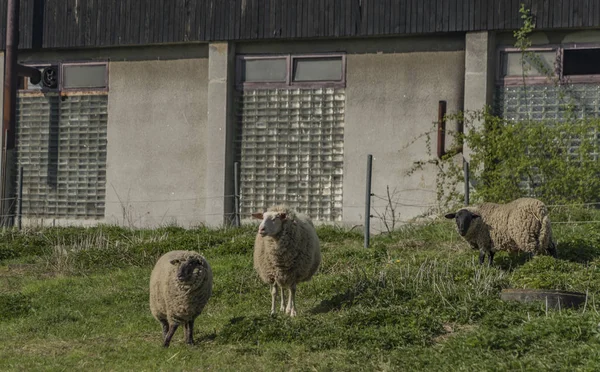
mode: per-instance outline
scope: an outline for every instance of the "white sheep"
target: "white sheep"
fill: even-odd
[[[164,347],[168,347],[172,337],[179,325],[183,322],[186,344],[193,344],[193,328],[195,318],[200,314],[207,303],[212,293],[212,283],[213,279],[211,267],[201,254],[190,251],[176,250],[164,254],[156,263],[150,278],[150,310],[154,317],[162,324]]]
[[[281,298],[280,310],[293,317],[297,315],[295,307],[295,297],[296,287],[298,283],[310,280],[317,270],[321,261],[320,242],[313,224],[307,216],[297,213],[285,206],[274,206],[264,213],[253,213],[253,217],[262,220],[256,236],[254,248],[254,266],[260,278],[266,283],[271,285],[272,302],[271,307],[271,315],[275,314],[275,304],[279,286]],[[284,308],[284,289],[288,289],[289,295],[287,304]]]
[[[532,254],[549,254],[556,258],[556,246],[552,239],[552,230],[547,208],[543,202],[532,198],[520,198],[506,204],[484,203],[475,207],[468,207],[461,209],[455,213],[449,213],[444,216],[449,219],[455,219],[458,233],[470,244],[472,248],[480,250],[479,261],[483,264],[486,252],[489,256],[489,264],[491,265],[496,251],[520,251]]]

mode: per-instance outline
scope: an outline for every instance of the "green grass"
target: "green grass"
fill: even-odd
[[[0,231],[0,371],[44,370],[185,371],[195,370],[258,371],[289,370],[364,371],[383,370],[471,371],[476,370],[600,370],[600,228],[593,224],[567,224],[554,226],[560,258],[539,257],[529,260],[523,255],[497,254],[493,268],[477,265],[477,255],[456,234],[451,223],[446,220],[426,225],[405,227],[397,232],[372,238],[372,247],[364,250],[362,234],[333,227],[319,227],[323,256],[321,269],[311,282],[300,284],[297,295],[298,318],[269,317],[270,299],[269,288],[258,280],[251,263],[255,226],[232,229],[189,229],[170,227],[153,230],[132,230],[111,226],[88,228],[52,228],[20,232]],[[169,349],[161,348],[161,326],[150,314],[148,304],[148,284],[151,267],[162,253],[176,249],[198,250],[206,256],[214,270],[214,294],[195,326],[196,347],[184,345],[182,331],[178,330]],[[547,310],[543,304],[504,303],[498,293],[507,287],[563,289],[590,293],[587,305],[577,310]],[[599,218],[586,212],[585,218]]]

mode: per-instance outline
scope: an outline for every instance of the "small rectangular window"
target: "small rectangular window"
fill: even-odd
[[[293,65],[293,77],[292,81],[297,82],[322,81],[338,81],[342,80],[343,69],[341,57],[329,57],[327,58],[295,58]]]
[[[266,58],[264,59],[246,59],[242,61],[242,82],[286,82],[287,76],[287,58]]]
[[[511,52],[503,53],[502,70],[502,77],[515,76],[523,76],[523,61],[525,64],[525,76],[532,77],[547,76],[555,73],[556,51],[540,51],[531,53]]]
[[[62,71],[62,87],[66,89],[103,89],[107,87],[107,64],[64,64]]]
[[[590,75],[596,75],[600,74],[600,48],[593,49],[565,49],[563,57],[563,76]]]

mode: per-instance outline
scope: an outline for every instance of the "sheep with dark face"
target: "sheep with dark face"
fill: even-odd
[[[480,251],[479,260],[482,265],[487,253],[489,257],[489,264],[492,264],[495,252],[503,250],[508,251],[520,251],[532,254],[548,254],[556,258],[556,246],[552,239],[551,221],[548,215],[548,211],[544,203],[536,199],[530,198],[521,198],[506,204],[484,203],[476,207],[466,207],[454,213],[445,214],[446,218],[455,220],[458,233],[470,244],[472,248]]]
[[[321,261],[320,243],[313,223],[307,216],[300,214],[284,206],[274,206],[264,213],[254,213],[253,217],[262,220],[256,236],[254,248],[254,266],[260,278],[271,286],[272,303],[271,308],[271,314],[275,314],[275,305],[278,289],[281,295],[281,304],[280,309],[292,317],[296,316],[295,299],[296,287],[298,283],[310,280],[317,270]],[[289,294],[287,306],[284,306],[284,292],[286,288]]]
[[[163,336],[163,346],[168,347],[172,337],[179,325],[183,323],[186,343],[193,344],[193,328],[195,319],[202,312],[212,293],[212,271],[210,266],[203,256],[196,252],[177,250],[164,254],[157,262],[151,274],[150,283],[150,307],[152,315],[162,324]]]

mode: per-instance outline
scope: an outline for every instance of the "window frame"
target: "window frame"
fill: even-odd
[[[560,49],[560,56],[559,56],[561,63],[560,76],[561,82],[566,83],[596,83],[600,82],[600,74],[574,75],[570,75],[566,76],[563,74],[564,52],[566,50],[591,49],[600,49],[600,43],[570,43],[568,44],[564,44]]]
[[[538,47],[528,48],[528,51],[556,51],[555,67],[554,71],[558,79],[559,84],[563,84],[600,83],[600,74],[576,75],[572,75],[564,76],[564,50],[587,49],[600,49],[600,43],[566,43],[564,44],[550,44]],[[524,79],[520,76],[502,76],[503,64],[503,54],[508,53],[521,53],[521,50],[512,46],[500,46],[497,51],[496,58],[497,63],[496,70],[496,84],[507,86],[538,85],[549,85],[555,83],[545,76],[531,76]]]
[[[65,95],[69,93],[78,92],[108,92],[109,86],[109,65],[108,61],[69,61],[59,63],[59,87],[61,94],[65,93]],[[68,88],[64,87],[64,66],[98,66],[103,64],[105,67],[105,72],[104,76],[105,86],[103,87],[95,87],[73,88]]]
[[[235,82],[236,88],[240,90],[246,88],[251,89],[264,88],[262,89],[277,88],[301,88],[346,87],[346,54],[339,52],[333,52],[330,53],[294,54],[240,54],[236,56],[236,65],[235,69],[236,77]],[[340,58],[342,71],[341,71],[341,80],[310,81],[304,81],[294,82],[293,77],[294,61],[300,59],[318,59],[320,58],[327,59]],[[285,82],[242,82],[243,62],[247,60],[264,60],[267,59],[286,59],[286,77]]]
[[[66,96],[73,93],[84,94],[108,92],[109,88],[109,64],[108,60],[95,61],[91,61],[71,61],[65,62],[61,61],[51,62],[26,62],[22,65],[35,68],[43,68],[51,66],[56,66],[59,74],[57,88],[47,88],[43,87],[40,89],[29,89],[28,77],[19,77],[23,79],[23,89],[18,89],[18,92],[22,94],[33,94],[56,93],[62,96]],[[64,66],[96,66],[99,65],[105,65],[105,87],[80,88],[65,88],[63,79],[64,75]]]
[[[497,65],[496,63],[496,84],[499,85],[511,86],[532,85],[545,85],[553,83],[547,76],[529,76],[524,78],[520,75],[515,75],[501,76],[504,69],[504,59],[502,55],[512,53],[521,53],[521,49],[514,47],[499,47],[496,56]],[[542,47],[536,47],[528,48],[528,51],[535,52],[549,52],[554,51],[556,55],[555,60],[554,73],[558,75],[561,79],[562,66],[557,66],[557,62],[560,54],[560,48],[556,45],[549,45]]]

